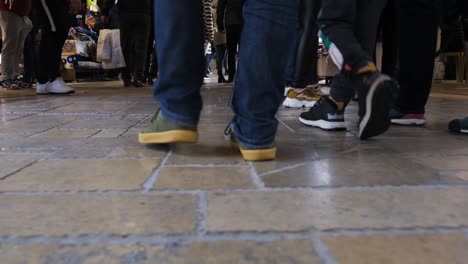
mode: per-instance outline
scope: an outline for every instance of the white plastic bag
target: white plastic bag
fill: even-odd
[[[111,59],[106,61],[103,61],[102,64],[103,69],[114,69],[123,68],[126,66],[120,42],[120,30],[116,29],[118,30],[111,30],[107,35],[105,40],[106,44],[104,45],[109,45],[111,50]],[[106,43],[108,42],[109,44]]]
[[[111,59],[112,54],[111,53],[112,51],[108,41],[106,41],[107,36],[111,31],[112,30],[102,29],[104,30],[100,30],[99,35],[97,47],[97,54],[96,58],[97,62],[99,62],[110,61]]]

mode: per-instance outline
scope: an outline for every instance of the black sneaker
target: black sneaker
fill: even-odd
[[[374,72],[361,77],[361,82],[358,87],[359,118],[360,116],[359,125],[359,138],[363,140],[372,137],[379,135],[387,131],[391,124],[390,115],[390,111],[397,86],[394,80],[387,76],[378,72]]]
[[[467,117],[463,119],[458,119],[452,120],[449,124],[449,130],[453,132],[460,133],[468,134],[468,117]]]
[[[299,121],[304,124],[309,126],[318,127],[325,130],[346,130],[346,127],[344,117],[344,104],[337,105],[336,103],[330,100],[328,96],[322,96],[312,108],[307,112],[302,113],[300,116]]]

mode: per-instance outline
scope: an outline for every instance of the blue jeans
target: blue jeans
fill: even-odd
[[[277,128],[278,122],[275,116],[279,107],[284,99],[285,70],[291,48],[291,39],[298,19],[297,14],[299,0],[246,0],[244,7],[244,29],[242,33],[239,54],[239,64],[232,96],[231,105],[234,115],[232,127],[235,136],[243,145],[253,148],[262,148],[273,144]],[[203,49],[202,6],[201,1],[187,0],[174,1],[170,0],[155,0],[155,29],[157,41],[157,50],[160,68],[160,77],[156,84],[155,97],[161,104],[161,113],[166,119],[177,124],[195,127],[198,123],[202,105],[202,99],[200,94],[205,68]]]

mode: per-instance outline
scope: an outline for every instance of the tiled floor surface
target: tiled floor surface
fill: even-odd
[[[301,125],[296,119],[301,110],[281,109],[278,114],[280,125],[277,140],[279,150],[277,161],[257,163],[245,162],[223,137],[223,131],[232,116],[227,105],[231,88],[209,85],[203,89],[204,107],[200,125],[201,139],[198,145],[144,146],[138,144],[136,135],[157,107],[151,96],[151,89],[122,89],[117,82],[76,84],[77,94],[70,96],[37,96],[31,91],[0,91],[0,263],[54,264],[109,263],[180,263],[201,264],[252,263],[278,264],[301,263],[354,263],[412,263],[431,264],[468,263],[468,136],[450,134],[446,129],[449,119],[468,115],[468,88],[457,85],[436,85],[428,107],[428,124],[422,128],[393,127],[383,136],[362,143],[355,136],[356,106],[351,104],[347,114],[350,132],[326,132]]]

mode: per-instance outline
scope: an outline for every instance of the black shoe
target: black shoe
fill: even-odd
[[[390,111],[395,93],[396,95],[397,86],[396,82],[388,76],[384,75],[379,72],[373,72],[375,73],[366,74],[360,77],[358,88],[359,118],[359,138],[362,140],[379,135],[387,131],[391,124]]]
[[[299,121],[304,124],[309,126],[318,127],[325,130],[346,130],[346,127],[344,117],[344,103],[339,105],[334,102],[327,96],[322,96],[318,102],[307,112],[302,113],[300,116]]]
[[[131,80],[131,78],[122,78],[124,88],[125,87],[130,87],[132,83]]]
[[[222,78],[224,77],[219,77],[218,79],[218,83],[222,84],[227,82],[226,79]]]
[[[136,88],[140,88],[144,86],[144,85],[141,81],[137,80],[138,81],[134,81],[133,84]]]
[[[468,117],[467,117],[463,119],[458,119],[452,120],[449,124],[449,130],[452,132],[468,134]]]

